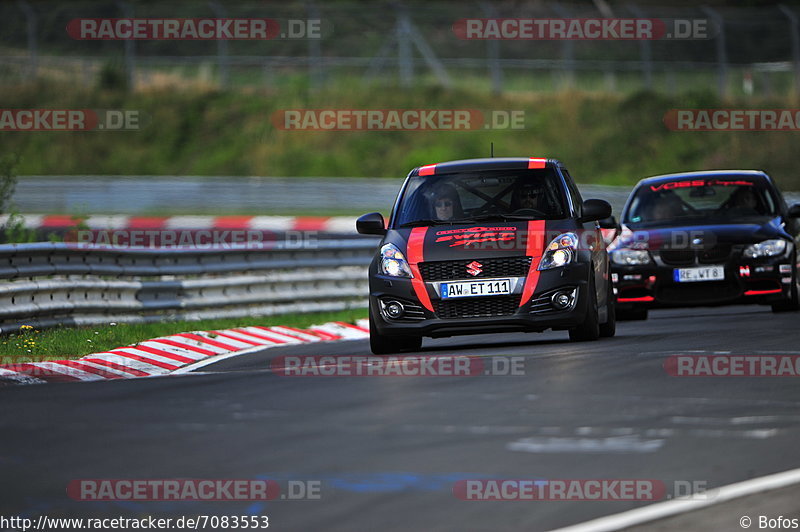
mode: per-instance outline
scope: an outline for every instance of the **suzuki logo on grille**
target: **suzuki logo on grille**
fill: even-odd
[[[479,275],[482,271],[482,264],[476,261],[472,261],[472,262],[466,265],[467,271],[470,275],[475,276]]]

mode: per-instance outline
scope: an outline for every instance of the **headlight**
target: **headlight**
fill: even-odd
[[[578,236],[574,233],[566,233],[559,235],[550,242],[546,250],[539,263],[538,270],[545,270],[563,266],[573,261],[575,257],[578,244]]]
[[[782,239],[771,239],[755,244],[750,245],[746,247],[743,253],[745,257],[751,258],[766,257],[782,255],[786,249],[786,241]]]
[[[382,273],[394,277],[401,277],[412,278],[413,276],[410,268],[403,254],[395,245],[390,243],[383,246],[380,251],[380,268]]]
[[[636,266],[649,264],[651,260],[649,252],[646,250],[640,250],[621,248],[623,249],[618,249],[610,253],[611,258],[613,263],[625,266]]]

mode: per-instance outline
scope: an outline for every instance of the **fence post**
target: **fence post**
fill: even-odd
[[[779,9],[786,15],[789,20],[790,26],[791,45],[794,74],[794,91],[796,95],[800,93],[800,28],[798,22],[798,17],[795,12],[784,5],[778,5]]]
[[[229,70],[228,47],[228,43],[227,39],[217,38],[217,50],[219,77],[219,87],[225,89],[229,83]],[[215,1],[208,2],[208,5],[214,13],[215,17],[220,18],[226,18],[226,11],[220,4]]]
[[[395,35],[390,35],[381,47],[377,54],[371,58],[368,66],[362,78],[363,83],[369,83],[378,75],[383,68],[394,45],[396,39]]]
[[[24,13],[26,18],[27,36],[27,43],[29,55],[29,63],[28,76],[30,80],[35,80],[38,72],[37,25],[37,17],[33,8],[24,0],[18,0],[17,5]]]
[[[713,20],[719,32],[716,38],[716,43],[718,70],[718,92],[720,97],[724,98],[727,92],[727,84],[728,70],[725,33],[724,20],[722,16],[715,10],[706,6],[702,7],[703,12]]]
[[[398,72],[400,85],[404,87],[409,87],[412,85],[414,73],[413,68],[413,59],[411,49],[410,24],[407,12],[405,10],[403,6],[395,5],[396,13],[396,18],[395,39],[398,45]]]
[[[323,64],[321,58],[321,47],[320,42],[321,38],[310,38],[307,34],[308,44],[309,66],[309,86],[312,91],[319,90],[325,80],[325,73],[323,70]],[[321,19],[318,8],[313,1],[306,2],[306,12],[308,20],[315,19]]]
[[[564,82],[567,88],[573,88],[575,84],[575,63],[574,42],[571,40],[565,39],[562,44],[562,69],[564,73]],[[571,15],[568,9],[559,3],[556,3],[552,6],[557,15],[563,18],[570,18]]]
[[[642,65],[642,71],[645,87],[652,90],[653,80],[652,51],[650,39],[640,39],[639,42],[640,53]],[[635,17],[642,19],[648,18],[646,14],[638,5],[629,4],[627,7],[632,12]]]
[[[124,50],[126,77],[129,90],[134,90],[136,78],[135,71],[135,41],[131,38],[124,40]],[[133,18],[134,14],[132,6],[126,2],[121,0],[117,0],[116,4],[125,18]]]
[[[498,96],[502,94],[503,88],[503,72],[499,62],[499,42],[494,39],[487,39],[487,57],[488,69],[490,74],[492,87],[492,94]],[[493,5],[486,2],[481,2],[480,6],[487,18],[497,18],[497,12]]]

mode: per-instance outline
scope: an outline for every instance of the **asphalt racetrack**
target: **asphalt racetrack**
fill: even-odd
[[[773,314],[766,306],[655,310],[647,322],[619,322],[617,337],[588,343],[569,343],[566,332],[465,337],[423,341],[423,353],[524,358],[524,375],[456,377],[287,377],[270,371],[270,360],[279,355],[369,355],[368,343],[363,340],[274,348],[209,364],[193,374],[105,382],[10,386],[0,388],[1,515],[96,517],[132,516],[267,515],[273,530],[548,530],[645,505],[648,501],[464,501],[453,495],[453,485],[466,479],[658,479],[672,496],[676,481],[694,482],[709,488],[800,467],[800,396],[797,377],[674,377],[665,372],[664,361],[674,354],[800,354],[799,313]],[[260,502],[134,501],[89,502],[69,499],[65,487],[75,479],[170,479],[175,478],[238,479],[273,479],[283,486],[292,481],[312,481],[319,487],[319,498]],[[728,530],[739,530],[739,515],[732,510]]]

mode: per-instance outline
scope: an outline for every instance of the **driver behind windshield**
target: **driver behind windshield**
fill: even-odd
[[[548,210],[543,186],[539,183],[534,182],[524,181],[516,188],[512,196],[511,205],[512,212],[523,209],[532,209],[541,212],[547,212]]]
[[[755,191],[750,187],[741,187],[737,189],[723,205],[723,209],[735,209],[738,214],[763,214],[763,208]]]
[[[432,206],[433,218],[439,220],[449,220],[463,218],[463,213],[459,195],[455,188],[451,185],[445,184],[437,188],[434,193],[432,200]]]

